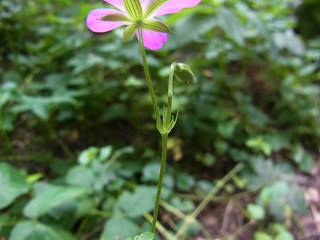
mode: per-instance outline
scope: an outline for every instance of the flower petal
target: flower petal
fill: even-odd
[[[180,12],[182,9],[186,8],[190,8],[194,7],[200,3],[202,1],[200,0],[168,0],[167,2],[163,4],[160,8],[153,13],[151,17],[163,15]]]
[[[141,5],[144,11],[145,11],[147,7],[151,4],[152,0],[140,0]]]
[[[112,14],[122,14],[122,12],[114,9],[102,8],[98,8],[100,9],[95,9],[89,12],[89,13],[87,17],[87,25],[88,27],[91,31],[100,33],[109,31],[119,27],[123,25],[128,25],[131,23],[116,21],[118,22],[113,21],[109,21],[101,20],[101,18],[107,15]]]
[[[144,46],[152,50],[155,50],[160,49],[163,45],[163,43],[167,41],[167,33],[158,32],[147,30],[142,30]],[[136,34],[139,41],[139,34],[137,31]]]
[[[118,9],[124,12],[125,12],[125,8],[123,0],[104,0],[104,1]]]

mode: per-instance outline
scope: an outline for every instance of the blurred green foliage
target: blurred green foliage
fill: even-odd
[[[159,140],[154,134],[155,127],[151,103],[146,88],[137,41],[133,40],[123,46],[121,28],[105,34],[93,34],[86,28],[85,19],[88,12],[96,7],[106,7],[105,3],[97,1],[2,0],[0,4],[0,121],[1,141],[0,160],[10,162],[0,164],[0,207],[2,211],[0,218],[0,235],[11,240],[39,239],[39,234],[47,239],[112,239],[118,234],[121,240],[151,229],[145,214],[152,210],[159,165],[157,155]],[[185,62],[191,67],[198,80],[197,84],[182,85],[177,81],[174,87],[174,109],[181,112],[177,126],[169,142],[170,158],[164,185],[163,199],[175,208],[188,213],[194,209],[195,202],[176,195],[176,192],[193,193],[203,198],[214,186],[213,181],[222,176],[237,162],[244,162],[245,166],[239,179],[235,178],[225,191],[232,195],[234,188],[258,192],[256,201],[245,209],[246,217],[265,222],[265,226],[254,234],[255,239],[291,239],[290,226],[268,224],[270,218],[281,223],[294,217],[295,212],[307,212],[302,193],[294,178],[294,170],[299,169],[307,174],[311,172],[313,155],[320,143],[319,113],[320,39],[313,29],[308,9],[318,1],[306,1],[301,7],[293,0],[244,0],[203,0],[199,6],[164,18],[174,33],[158,52],[148,51],[148,60],[156,91],[160,98],[160,106],[165,104],[166,82],[171,61]]]

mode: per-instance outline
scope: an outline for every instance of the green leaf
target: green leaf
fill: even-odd
[[[195,184],[195,180],[192,175],[186,174],[179,174],[177,177],[177,186],[180,190],[185,191],[189,191]]]
[[[143,11],[142,7],[140,3],[140,0],[124,0],[124,5],[127,12],[130,16],[131,17],[135,20],[142,20],[143,16]]]
[[[138,236],[135,237],[134,240],[153,240],[154,238],[154,234],[150,232],[145,232],[147,233],[143,233]]]
[[[99,157],[98,156],[99,161],[103,162],[104,161],[108,159],[111,155],[112,151],[112,146],[104,146],[106,147],[102,147],[100,150]]]
[[[137,217],[142,215],[147,212],[151,211],[153,208],[155,203],[156,193],[156,189],[155,187],[143,186],[144,185],[137,187],[133,193],[128,192],[124,192],[120,197],[116,204],[117,206],[118,207],[122,209],[125,213],[126,214],[131,217]]]
[[[17,224],[13,229],[10,235],[9,240],[40,240],[38,239],[45,240],[75,240],[76,238],[69,233],[62,229],[58,227],[45,225],[39,222],[28,221],[24,221]]]
[[[312,167],[312,156],[307,152],[305,150],[301,145],[296,145],[293,150],[293,154],[292,152],[293,159],[297,164],[302,171],[306,173],[311,173]]]
[[[30,185],[22,174],[22,173],[17,170],[6,163],[0,163],[0,209],[7,207],[10,204],[19,196],[29,191]]]
[[[216,160],[215,156],[211,154],[208,153],[204,155],[202,161],[206,166],[211,166],[215,164]]]
[[[218,124],[217,129],[220,135],[224,138],[231,138],[233,135],[235,131],[236,127],[235,123],[228,121],[230,122],[226,122],[220,123]]]
[[[131,24],[133,25],[129,25],[125,30],[123,36],[123,40],[125,44],[134,34],[138,29],[137,25],[135,24]]]
[[[277,231],[277,235],[276,235],[274,240],[294,240],[294,236],[283,226],[285,225],[279,224],[274,224],[273,223],[272,228],[276,233]]]
[[[118,216],[113,217],[110,219],[108,219],[106,223],[102,234],[100,240],[105,240],[118,239],[126,239],[137,234],[138,232],[138,226],[130,220],[126,218],[126,217],[122,215],[118,215]]]
[[[58,186],[60,187],[53,187],[46,191],[38,195],[28,203],[25,207],[23,211],[24,215],[29,218],[36,218],[41,216],[45,214],[49,211],[58,206],[67,202],[75,199],[82,195],[84,195],[86,192],[84,188],[70,187],[62,187]]]
[[[272,149],[269,143],[265,141],[263,137],[261,136],[256,136],[256,137],[248,139],[246,142],[246,145],[251,148],[262,152],[266,155],[270,155],[272,150]]]
[[[66,182],[70,184],[70,185],[84,187],[91,188],[94,184],[96,177],[93,169],[83,166],[75,166],[69,171],[66,177]]]
[[[147,19],[149,17],[159,8],[165,3],[169,0],[156,0],[152,2],[148,7],[145,12],[144,19]]]
[[[285,207],[289,207],[297,212],[302,213],[306,213],[308,212],[305,201],[303,191],[299,186],[295,185],[289,185],[289,183],[285,181],[277,181],[268,186],[263,188],[259,196],[258,201],[262,204],[266,205],[271,215],[273,215],[276,219],[280,221],[284,219],[285,215]]]
[[[108,21],[114,21],[127,22],[131,22],[130,17],[129,19],[126,15],[119,13],[117,14],[109,14],[105,16],[102,17],[101,20]]]
[[[269,235],[267,233],[261,232],[255,232],[254,235],[254,240],[272,240],[273,238]]]
[[[33,183],[44,177],[46,175],[43,173],[35,173],[37,174],[32,174],[27,176],[27,182],[32,183]]]
[[[160,168],[161,166],[159,162],[151,162],[144,166],[143,171],[143,180],[148,181],[158,181],[159,176],[160,172]]]
[[[231,37],[233,41],[237,43],[238,45],[243,46],[244,42],[243,29],[240,23],[239,19],[233,12],[226,8],[219,8],[217,11],[217,18],[220,27],[224,30],[227,35]]]
[[[265,214],[264,208],[258,205],[252,204],[248,204],[247,206],[247,210],[249,213],[251,218],[253,219],[262,220],[264,218]]]
[[[188,15],[179,20],[174,26],[173,31],[175,35],[168,35],[168,41],[164,48],[174,50],[193,41],[198,41],[209,31],[215,26],[217,25],[215,17],[211,14],[191,14],[193,15]],[[192,31],[189,30],[192,29]]]
[[[87,165],[94,160],[95,160],[99,151],[100,150],[96,147],[91,147],[81,152],[78,158],[78,162],[82,165]]]
[[[159,32],[170,33],[170,30],[168,26],[164,23],[157,20],[150,20],[142,23],[142,28],[146,30],[154,31]]]

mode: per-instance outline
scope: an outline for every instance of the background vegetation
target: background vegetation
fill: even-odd
[[[319,1],[307,0],[302,3],[292,0],[203,0],[199,6],[164,18],[174,33],[161,50],[147,52],[151,72],[158,96],[166,93],[167,79],[171,61],[185,62],[192,68],[198,79],[197,85],[175,83],[174,110],[180,109],[179,121],[169,140],[169,158],[160,213],[159,238],[169,239],[177,233],[185,239],[211,239],[215,238],[268,240],[317,239],[320,233],[315,231],[316,225],[305,227],[302,216],[313,216],[317,206],[305,200],[306,190],[320,187],[316,176],[319,166],[318,148],[320,140],[319,116],[320,36]],[[20,240],[45,239],[51,240],[64,239],[115,239],[116,235],[122,240],[141,232],[150,230],[150,213],[153,209],[156,183],[159,169],[159,136],[154,135],[155,119],[151,117],[152,107],[145,83],[137,40],[122,45],[122,28],[106,34],[93,34],[86,28],[85,19],[88,12],[97,7],[108,7],[105,3],[97,1],[45,0],[2,0],[0,4],[0,129],[1,133],[0,152],[0,239]],[[189,226],[179,234],[179,229],[186,220]],[[201,203],[205,208],[195,214],[194,210]],[[164,94],[159,104],[165,104]]]

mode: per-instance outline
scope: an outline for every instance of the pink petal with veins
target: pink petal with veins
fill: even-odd
[[[141,5],[143,9],[143,11],[145,11],[149,5],[154,1],[152,0],[140,0]]]
[[[87,25],[88,27],[91,31],[100,33],[109,31],[119,27],[123,25],[128,25],[131,23],[125,22],[121,22],[107,21],[101,20],[102,17],[111,14],[117,14],[121,13],[122,15],[122,12],[114,9],[102,8],[98,9],[95,9],[89,12],[88,16],[87,17]]]
[[[147,30],[142,30],[144,46],[152,50],[156,50],[161,48],[163,45],[163,43],[167,41],[167,33],[158,32]],[[136,34],[139,41],[139,35],[137,31]]]
[[[125,7],[123,1],[124,0],[103,0],[106,2],[115,7],[124,12],[126,12]]]
[[[202,1],[200,0],[170,0],[165,3],[157,10],[153,13],[151,17],[163,15],[180,12],[182,9],[186,8],[190,8],[194,7],[200,3]]]

